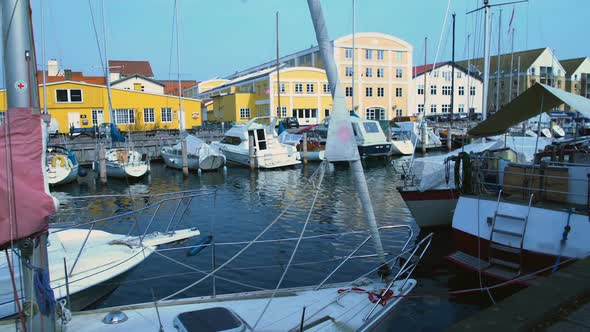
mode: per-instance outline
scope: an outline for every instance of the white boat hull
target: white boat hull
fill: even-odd
[[[53,186],[66,184],[77,180],[78,175],[79,165],[77,164],[72,167],[58,167],[52,168],[52,167],[47,170],[47,180],[49,184]]]
[[[279,168],[284,167],[293,166],[301,163],[298,159],[296,153],[289,154],[283,153],[279,155],[266,153],[261,153],[256,156],[255,159],[256,168],[265,169]],[[228,162],[246,166],[249,166],[250,160],[249,154],[247,151],[243,151],[222,145],[220,145],[219,148],[226,158]]]
[[[414,146],[411,140],[407,139],[409,140],[392,140],[391,143],[392,144],[391,149],[391,154],[398,155],[411,155],[414,151]]]
[[[107,176],[115,178],[125,178],[129,177],[134,178],[138,178],[143,176],[148,173],[150,167],[149,162],[140,162],[120,164],[115,162],[107,162]]]
[[[318,151],[308,151],[307,153],[307,157],[308,161],[323,161],[325,158],[325,152],[324,150],[320,150]],[[304,159],[304,155],[303,151],[301,151],[299,152],[300,156],[300,160],[302,160]]]
[[[182,157],[170,154],[165,152],[166,151],[161,151],[161,155],[167,167],[182,170]],[[192,171],[198,171],[199,167],[199,157],[190,156],[187,160],[188,160],[188,169]]]

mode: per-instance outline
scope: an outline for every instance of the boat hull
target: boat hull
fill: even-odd
[[[47,180],[49,185],[54,186],[62,185],[70,183],[77,180],[79,168],[79,164],[76,164],[72,167],[67,169],[63,168],[57,169],[54,171],[47,171]]]
[[[296,157],[295,153],[290,156],[284,155],[280,157],[282,158],[277,158],[277,155],[269,154],[256,155],[255,159],[256,163],[256,168],[265,169],[269,169],[287,167],[296,165],[301,163]],[[224,155],[226,157],[227,161],[232,163],[245,166],[249,166],[250,160],[249,154],[244,152],[227,148],[223,146],[220,146],[220,150]]]
[[[411,155],[414,151],[414,146],[411,140],[392,140],[391,143],[391,154],[398,155]]]
[[[460,193],[455,190],[446,189],[436,190],[428,190],[421,192],[417,190],[405,190],[400,187],[399,192],[412,214],[417,224],[421,227],[427,227],[447,225],[451,225],[453,219],[453,215]]]
[[[380,144],[362,145],[358,145],[359,153],[362,157],[366,158],[375,157],[387,156],[390,154],[391,148],[391,143],[378,143]]]
[[[308,161],[323,161],[325,158],[325,151],[323,150],[319,150],[317,151],[308,151],[307,153],[307,157]],[[302,160],[304,159],[304,155],[303,151],[301,151],[299,152],[300,156],[300,160]]]
[[[163,151],[162,150],[161,154],[164,161],[167,167],[182,170],[182,157],[180,156],[169,154]],[[199,158],[195,157],[189,157],[188,160],[188,169],[192,171],[198,171],[199,167]]]

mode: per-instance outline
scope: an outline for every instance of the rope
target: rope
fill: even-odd
[[[13,289],[14,300],[16,304],[19,316],[19,319],[21,323],[22,327],[25,332],[27,331],[25,322],[20,304],[19,298],[18,291],[16,287],[15,278],[13,267],[8,252],[8,250],[5,250],[5,252],[11,278],[11,281]]]
[[[49,274],[47,270],[37,267],[27,262],[24,258],[20,257],[23,264],[34,272],[33,277],[33,286],[36,297],[38,307],[42,315],[49,316],[54,313],[55,308],[56,304],[55,296],[52,288],[51,289]],[[19,255],[15,253],[17,256]]]

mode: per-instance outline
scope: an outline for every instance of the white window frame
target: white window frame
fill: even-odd
[[[250,108],[240,108],[240,119],[249,119],[251,115],[250,110]]]
[[[403,78],[403,69],[399,68],[396,68],[396,76],[394,77],[399,78]]]
[[[423,95],[424,93],[424,85],[418,85],[417,88],[417,94],[419,95]]]
[[[436,114],[437,112],[437,104],[431,104],[430,111],[431,114]]]
[[[354,72],[352,67],[351,66],[347,66],[345,69],[345,76],[348,77],[352,77]]]
[[[450,111],[450,104],[442,104],[441,107],[441,112],[444,113],[449,113]]]
[[[313,94],[315,91],[315,84],[313,83],[307,83],[306,86],[306,93],[309,94]]]
[[[371,87],[366,87],[366,91],[364,92],[366,92],[365,96],[368,97],[372,97],[373,95],[373,88]]]
[[[403,88],[399,87],[397,87],[396,90],[396,97],[403,97]]]
[[[280,83],[279,85],[279,89],[280,93],[286,93],[286,87],[285,83]]]
[[[396,117],[400,117],[403,116],[403,110],[401,109],[396,109]]]
[[[384,97],[384,87],[378,87],[377,90],[377,97]]]
[[[123,108],[125,109],[113,109],[114,120],[114,124],[121,125],[126,125],[135,124],[135,110],[133,109],[129,109]],[[119,121],[119,120],[123,120],[124,121]]]
[[[458,89],[458,95],[460,96],[464,96],[465,94],[465,87],[463,86],[459,86]]]
[[[418,113],[423,113],[424,111],[424,104],[418,104]]]
[[[325,83],[323,85],[323,93],[325,94],[329,94],[331,93],[330,86],[329,84]]]
[[[281,111],[280,117],[283,118],[287,117],[287,107],[285,106],[281,106],[282,113]],[[277,107],[277,115],[279,115],[279,107]]]
[[[345,58],[348,59],[352,59],[353,55],[353,49],[351,48],[346,48],[345,51]]]
[[[458,79],[462,78],[462,72],[461,71],[457,71],[457,77]]]
[[[465,104],[459,104],[458,107],[458,112],[460,113],[464,113],[465,110],[464,105]]]
[[[475,96],[476,94],[476,88],[475,86],[471,86],[470,89],[470,96]]]
[[[303,84],[301,83],[296,83],[295,86],[295,93],[301,93],[303,92],[302,87],[303,89]]]
[[[384,60],[384,50],[377,50],[377,59],[380,60]]]
[[[382,78],[384,77],[384,68],[377,68],[377,77]]]
[[[168,107],[163,107],[165,108],[161,108],[161,122],[164,123],[171,123],[172,121],[172,108]]]
[[[430,85],[430,94],[433,95],[437,95],[437,86],[435,85]]]
[[[99,113],[103,115],[101,118],[103,118],[102,119],[104,123],[104,113],[103,109],[92,109],[91,112],[91,119],[93,126],[97,126],[101,124],[102,123],[98,123],[98,115]]]
[[[451,94],[451,86],[442,86],[442,95],[446,96],[450,96]]]
[[[55,92],[55,99],[56,103],[82,103],[84,102],[84,98],[83,89],[56,89]],[[81,99],[80,101],[72,101],[71,96],[71,91],[74,90],[79,90]],[[65,90],[66,91],[67,99],[67,101],[58,101],[57,94],[58,91],[63,91]]]
[[[144,108],[143,111],[143,119],[144,123],[155,123],[155,112],[154,108]]]
[[[372,60],[373,56],[373,52],[372,51],[374,50],[370,49],[365,49],[365,59],[368,60]]]
[[[369,67],[367,67],[365,71],[365,76],[368,77],[373,77],[373,68]]]
[[[375,120],[375,109],[373,108],[369,108],[365,110],[365,119],[370,120]]]
[[[403,60],[403,52],[401,51],[396,51],[396,55],[395,58],[397,62],[402,62]]]

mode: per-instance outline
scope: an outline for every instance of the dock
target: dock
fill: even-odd
[[[451,326],[447,331],[522,331],[535,330],[558,331],[590,331],[590,256],[568,266],[539,281],[535,285],[525,289],[478,313]]]

